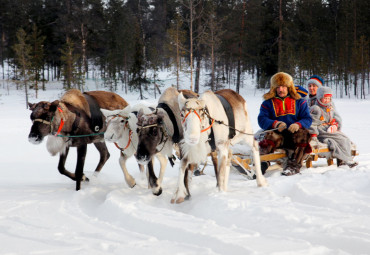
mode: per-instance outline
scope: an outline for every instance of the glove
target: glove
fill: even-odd
[[[281,132],[285,129],[287,128],[287,126],[285,122],[279,121],[275,123],[274,128],[278,128],[278,131]]]
[[[298,131],[300,127],[297,123],[294,123],[290,125],[288,129],[291,133],[294,133]]]
[[[334,133],[338,130],[337,125],[333,125],[329,126],[329,128],[327,130],[327,132],[332,133]]]

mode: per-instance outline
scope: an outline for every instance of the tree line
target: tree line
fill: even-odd
[[[251,74],[256,77],[258,89],[268,87],[269,78],[279,70],[293,74],[298,84],[303,84],[311,74],[321,75],[341,96],[364,98],[370,92],[370,1],[366,0],[125,0],[0,0],[0,58],[3,79],[18,79],[29,82],[36,91],[49,80],[62,79],[66,89],[73,87],[82,88],[89,75],[102,77],[106,86],[114,92],[121,84],[125,90],[136,89],[141,93],[156,81],[158,71],[164,68],[171,68],[177,78],[174,85],[198,92],[202,85],[215,91],[233,82],[238,92],[244,75]],[[209,74],[206,84],[200,84],[200,70]],[[191,77],[189,85],[183,86],[180,78],[183,74]],[[4,66],[9,66],[6,73]]]

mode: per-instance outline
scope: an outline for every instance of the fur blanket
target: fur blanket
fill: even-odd
[[[331,122],[335,119],[338,124],[338,128],[340,131],[342,122],[340,117],[333,107],[328,111],[317,105],[311,107],[310,111],[313,121],[313,122],[310,128],[310,133],[317,135],[319,141],[328,145],[328,147],[332,153],[333,157],[337,158],[346,162],[352,161],[351,148],[351,141],[346,135],[339,131],[332,133],[328,132]]]

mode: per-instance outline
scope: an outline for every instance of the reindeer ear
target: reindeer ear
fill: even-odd
[[[34,103],[28,103],[28,106],[31,111],[35,109],[36,104]]]
[[[178,101],[179,107],[181,110],[184,106],[185,105],[186,99],[183,95],[182,91],[178,96]]]
[[[56,100],[51,103],[49,103],[49,109],[50,111],[55,112],[59,104],[59,100]]]
[[[138,113],[137,118],[140,119],[144,114],[144,112],[142,108],[141,107]]]
[[[199,102],[199,103],[201,107],[201,108],[205,108],[206,106],[206,102],[204,100],[200,99]]]
[[[107,117],[110,115],[111,115],[111,111],[106,109],[100,109],[104,116]]]

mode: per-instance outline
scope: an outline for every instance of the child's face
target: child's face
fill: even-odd
[[[332,102],[331,101],[331,96],[324,96],[323,99],[322,97],[320,101],[325,104]]]

